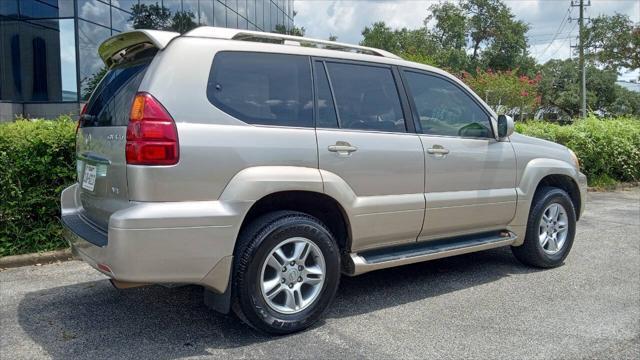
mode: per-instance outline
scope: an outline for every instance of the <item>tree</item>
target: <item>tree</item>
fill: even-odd
[[[434,41],[442,48],[465,49],[466,45],[466,37],[467,19],[463,10],[454,4],[449,2],[445,2],[429,6],[429,10],[431,13],[424,21],[425,27],[428,27],[430,23],[434,23],[431,31]]]
[[[329,41],[336,41],[338,40],[338,36],[331,34],[330,34],[328,38]]]
[[[184,33],[197,27],[198,25],[195,20],[196,18],[194,13],[190,11],[177,11],[173,16],[171,20],[171,24],[169,26],[167,30],[175,31],[180,33]]]
[[[88,100],[91,95],[109,69],[105,66],[102,66],[97,72],[91,75],[81,79],[81,89],[82,87],[81,98],[83,100]]]
[[[286,28],[284,25],[278,24],[275,28],[274,32],[277,33],[288,35],[298,36],[303,37],[305,34],[305,28],[303,27],[298,28],[297,26],[294,26],[288,30]]]
[[[436,52],[435,44],[430,37],[426,28],[422,28],[411,30],[405,28],[393,30],[383,22],[376,22],[371,27],[367,27],[362,31],[363,39],[359,44],[364,46],[378,48],[397,54],[403,57],[410,56],[427,56]]]
[[[171,24],[171,11],[167,8],[157,3],[153,4],[137,4],[132,6],[131,10],[132,14],[129,20],[133,22],[134,29],[147,29],[164,30],[170,28]]]
[[[578,115],[580,111],[579,80],[580,74],[577,60],[569,59],[565,60],[550,60],[541,67],[541,80],[538,87],[538,91],[542,97],[542,106],[549,108],[557,108],[571,117]],[[589,64],[586,69],[587,105],[588,109],[605,114],[640,114],[637,112],[640,94],[630,92],[615,83],[617,79],[617,72],[611,69],[601,69]]]
[[[611,16],[601,15],[591,20],[589,25],[585,28],[585,35],[586,59],[594,63],[617,71],[621,68],[634,69],[640,68],[640,25],[635,25],[627,15],[617,14]]]

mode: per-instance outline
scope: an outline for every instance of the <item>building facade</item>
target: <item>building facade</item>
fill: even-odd
[[[152,24],[182,32],[200,25],[204,25],[264,31],[288,30],[293,27],[293,0],[0,0],[0,120],[11,120],[20,115],[32,117],[53,117],[66,113],[76,115],[81,104],[88,97],[91,85],[104,71],[102,62],[97,53],[98,46],[107,38],[117,33],[133,29],[136,23],[148,27]],[[152,17],[136,15],[143,13]]]

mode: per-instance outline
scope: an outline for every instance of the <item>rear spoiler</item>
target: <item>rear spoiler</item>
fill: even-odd
[[[98,52],[106,66],[110,67],[124,57],[128,49],[154,47],[160,50],[164,49],[171,40],[180,35],[179,33],[153,30],[134,30],[132,31],[124,32],[113,36],[104,41],[99,47]]]

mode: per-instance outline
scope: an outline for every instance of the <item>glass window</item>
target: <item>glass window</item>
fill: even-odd
[[[409,71],[405,72],[409,89],[414,101],[422,129],[422,132],[426,134],[469,137],[491,137],[492,133],[488,115],[461,88],[449,81],[440,77]]]
[[[278,25],[278,10],[275,4],[271,2],[269,2],[270,6],[270,26],[267,30],[272,32],[276,30],[276,26]]]
[[[247,0],[237,0],[237,12],[240,16],[247,17]]]
[[[238,23],[237,28],[240,29],[247,29],[248,24],[246,19],[243,17],[239,15],[238,16]]]
[[[1,1],[0,2],[0,15],[18,17],[19,13],[18,12],[18,0],[3,0]]]
[[[173,15],[178,12],[182,11],[182,7],[181,0],[162,0],[162,6],[168,9],[171,13],[171,15]]]
[[[256,0],[256,21],[255,23],[258,29],[262,30],[264,27],[264,4],[265,0]]]
[[[237,28],[238,22],[238,18],[237,14],[233,11],[231,9],[227,8],[226,15],[226,19],[227,25],[225,26],[232,28]]]
[[[247,0],[247,17],[248,21],[255,24],[256,20],[255,21],[256,13],[256,0]]]
[[[82,91],[81,99],[87,99],[90,94],[90,89],[89,85],[98,77],[104,73],[104,64],[102,60],[98,55],[97,49],[102,42],[111,36],[111,31],[107,28],[90,23],[82,20],[78,20],[79,56],[80,60],[79,69],[79,74]]]
[[[317,111],[316,127],[321,128],[338,128],[336,111],[331,93],[329,84],[324,65],[321,61],[316,61],[314,64],[314,71],[316,90],[316,103]]]
[[[78,12],[78,17],[82,19],[88,20],[101,25],[108,27],[110,27],[110,6],[100,1],[96,0],[77,0]]]
[[[398,132],[406,132],[406,127],[398,93],[391,68],[341,63],[326,62],[327,68],[337,104],[340,128]]]
[[[0,21],[0,35],[2,39],[0,43],[0,51],[4,56],[0,57],[0,99],[15,101],[77,101],[76,55],[74,24],[74,19],[48,20],[12,21]]]
[[[121,9],[131,12],[134,5],[138,4],[138,0],[111,0],[112,7],[113,6],[115,6]]]
[[[69,17],[73,17],[73,2],[66,0],[19,0],[19,8],[22,18],[48,18]],[[11,4],[14,0],[8,0]],[[5,2],[6,0],[0,0],[0,2]],[[9,8],[13,7],[10,3]]]
[[[227,113],[243,121],[254,124],[305,127],[313,127],[313,105],[311,91],[311,78],[309,58],[305,56],[259,53],[235,52],[221,52],[215,56],[210,75],[207,88],[208,99],[216,106]]]
[[[126,12],[114,7],[111,8],[112,14],[112,29],[119,31],[127,31],[133,29],[133,23],[130,19],[132,15]]]
[[[199,17],[198,15],[199,20],[199,24],[203,25],[212,26],[214,25],[214,0],[200,0],[199,5]],[[185,5],[186,8],[186,2]]]
[[[82,127],[113,126],[126,126],[129,120],[129,113],[133,100],[148,66],[148,61],[144,61],[117,67],[111,70],[105,74],[104,78],[91,97],[87,105],[86,112],[82,117]]]
[[[216,0],[214,4],[214,26],[221,27],[226,27],[226,8],[223,3],[219,2],[221,1]]]
[[[237,0],[226,0],[226,6],[232,10],[235,11],[237,10]]]

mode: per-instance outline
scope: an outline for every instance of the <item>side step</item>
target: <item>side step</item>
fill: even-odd
[[[507,231],[500,231],[432,241],[419,242],[381,249],[369,250],[359,253],[353,253],[349,254],[351,264],[346,267],[350,270],[347,275],[356,276],[371,271],[430,260],[469,253],[509,245],[515,242],[517,237],[514,233]]]

